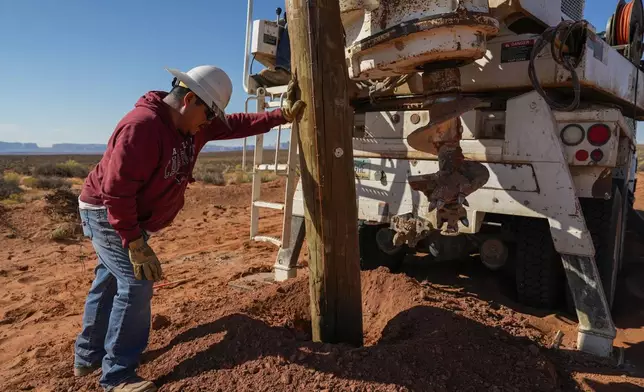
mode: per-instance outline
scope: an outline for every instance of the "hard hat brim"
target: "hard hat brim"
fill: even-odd
[[[188,74],[178,70],[170,68],[165,69],[180,81],[184,83],[187,87],[206,103],[211,103],[212,107],[211,108],[215,113],[217,118],[218,118],[230,129],[230,125],[227,120],[225,111],[216,105],[216,104],[210,95]]]

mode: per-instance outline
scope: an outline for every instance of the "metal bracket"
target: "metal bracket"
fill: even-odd
[[[562,260],[577,312],[579,322],[578,329],[578,338],[577,345],[579,350],[603,357],[609,357],[613,350],[613,341],[616,336],[616,329],[612,320],[609,306],[604,293],[599,273],[593,257],[578,256],[562,254]]]
[[[300,216],[292,216],[291,221],[291,232],[289,244],[283,244],[278,252],[276,262],[274,266],[275,272],[275,281],[284,281],[290,279],[295,278],[297,274],[296,266],[305,237],[305,224],[304,217]]]

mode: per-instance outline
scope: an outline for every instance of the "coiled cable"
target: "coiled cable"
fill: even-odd
[[[581,98],[581,87],[579,78],[576,69],[581,60],[581,51],[579,56],[572,55],[571,53],[566,53],[565,48],[571,43],[570,38],[583,38],[587,27],[588,22],[584,20],[579,21],[562,21],[558,26],[547,28],[536,41],[531,54],[528,70],[530,79],[534,88],[552,108],[562,111],[573,111],[577,109],[580,104]],[[574,96],[572,103],[562,103],[548,96],[538,79],[535,67],[535,61],[540,52],[550,43],[553,60],[558,64],[571,73]],[[578,33],[578,37],[572,35]]]

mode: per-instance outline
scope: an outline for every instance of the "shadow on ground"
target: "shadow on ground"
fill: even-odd
[[[405,265],[402,272],[416,279],[420,282],[429,282],[433,288],[450,292],[457,291],[457,295],[474,297],[493,303],[501,304],[518,312],[539,317],[552,315],[553,311],[536,309],[522,305],[515,300],[516,294],[514,287],[513,277],[506,272],[493,272],[484,267],[478,258],[473,258],[452,263],[435,264],[431,262],[431,257],[413,256],[407,258]],[[626,280],[635,277],[644,277],[644,263],[638,262],[631,262],[626,264],[620,274],[620,283],[617,288],[613,316],[616,327],[622,329],[644,329],[644,299],[637,297],[630,292]],[[644,343],[631,344],[625,343],[624,357],[631,372],[644,377]],[[562,309],[554,310],[554,316],[568,325],[576,325],[576,315],[572,315]],[[602,368],[601,374],[619,375],[623,374],[623,370]],[[575,351],[568,354],[574,357],[581,355]],[[583,371],[583,367],[579,367],[575,370]]]
[[[554,365],[540,351],[528,349],[531,341],[515,337],[499,329],[487,326],[442,309],[426,306],[417,306],[399,314],[389,322],[383,331],[381,340],[375,345],[358,349],[340,345],[324,345],[296,340],[288,330],[282,327],[274,327],[243,314],[234,314],[191,329],[179,335],[163,348],[146,353],[146,361],[154,361],[162,357],[175,358],[184,356],[182,345],[200,339],[204,349],[172,366],[156,380],[159,386],[197,377],[203,382],[203,375],[218,370],[235,368],[247,362],[268,357],[281,357],[287,359],[287,363],[299,365],[315,371],[334,375],[335,380],[358,380],[406,387],[413,390],[488,390],[494,387],[506,390],[522,390],[545,391],[571,388],[574,384],[569,375],[558,373]],[[213,337],[213,342],[208,344],[208,337]]]

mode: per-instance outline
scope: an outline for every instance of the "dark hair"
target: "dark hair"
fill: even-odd
[[[192,91],[189,88],[180,86],[178,81],[176,77],[175,77],[172,82],[173,89],[169,92],[168,96],[178,101],[183,100],[187,93]],[[197,104],[207,106],[203,100],[195,94],[197,100]]]
[[[172,88],[173,89],[169,92],[169,96],[178,101],[181,101],[191,90],[185,87],[179,86],[177,85]]]

